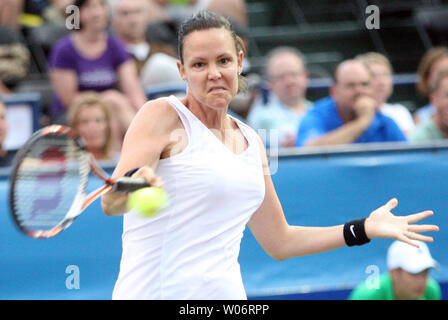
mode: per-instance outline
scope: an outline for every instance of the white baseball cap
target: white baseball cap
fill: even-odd
[[[417,248],[401,241],[396,241],[392,243],[388,250],[387,257],[387,264],[389,270],[393,269],[400,268],[410,273],[414,274],[419,273],[426,269],[431,268],[438,268],[438,263],[432,257],[427,246],[424,242],[414,240],[414,243],[418,244],[420,248]]]

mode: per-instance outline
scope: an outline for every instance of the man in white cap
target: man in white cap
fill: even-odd
[[[374,286],[370,283],[364,282],[354,289],[350,295],[349,299],[354,300],[412,300],[416,299],[427,300],[441,300],[441,290],[439,284],[433,279],[429,277],[429,271],[434,268],[437,268],[438,264],[432,257],[427,246],[424,242],[414,241],[419,245],[419,249],[410,245],[400,241],[396,241],[388,248],[387,259],[388,273],[384,273],[380,277],[378,286]]]

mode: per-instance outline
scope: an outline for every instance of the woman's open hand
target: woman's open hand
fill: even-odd
[[[419,246],[411,240],[420,240],[426,242],[433,242],[433,237],[422,235],[422,232],[438,231],[439,227],[435,225],[421,225],[413,224],[434,214],[433,211],[429,210],[405,216],[396,216],[390,211],[397,206],[398,202],[397,198],[393,198],[384,205],[372,212],[365,222],[365,229],[368,239],[379,238],[391,238],[396,239],[417,247]]]

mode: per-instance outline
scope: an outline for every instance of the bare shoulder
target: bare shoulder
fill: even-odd
[[[132,140],[139,139],[147,140],[149,138],[155,142],[154,140],[161,142],[172,133],[175,129],[182,127],[181,121],[177,112],[166,100],[159,98],[159,99],[148,101],[140,108],[127,130],[124,143],[126,143],[127,138],[132,138]]]
[[[121,175],[128,170],[135,167],[150,166],[155,169],[162,154],[171,144],[171,135],[174,130],[182,127],[181,121],[177,113],[171,105],[166,101],[162,99],[157,99],[146,102],[139,110],[130,125],[127,131],[124,139],[119,162],[116,169],[117,175]]]
[[[180,120],[178,114],[174,108],[169,104],[169,102],[161,98],[153,100],[151,100],[145,103],[139,110],[135,117],[133,122],[135,122],[139,125],[143,125],[144,127],[156,129],[167,129],[165,130],[173,129],[178,124]]]

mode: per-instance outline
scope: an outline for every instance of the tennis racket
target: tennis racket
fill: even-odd
[[[17,153],[14,160],[10,177],[10,210],[15,223],[23,233],[34,238],[49,238],[58,234],[70,226],[77,217],[95,200],[109,191],[129,193],[141,188],[149,186],[144,178],[138,178],[122,177],[118,179],[111,179],[107,173],[98,165],[91,154],[86,151],[83,140],[70,127],[59,125],[50,125],[35,132]],[[104,185],[86,195],[90,172],[104,181]]]

